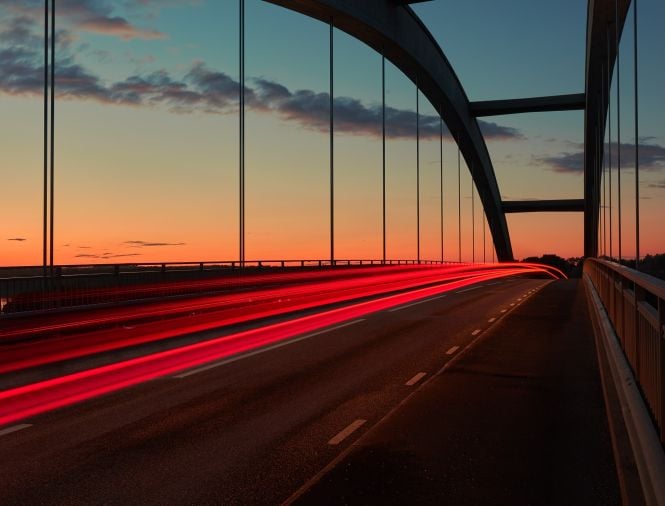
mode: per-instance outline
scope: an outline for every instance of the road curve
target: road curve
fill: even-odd
[[[212,367],[206,366],[141,384],[72,406],[29,418],[0,430],[0,452],[4,457],[0,468],[0,500],[1,504],[52,503],[179,503],[274,504],[284,500],[331,461],[355,439],[394,408],[422,382],[535,291],[549,282],[544,280],[510,279],[484,282],[444,294],[378,312],[315,333],[225,359]]]

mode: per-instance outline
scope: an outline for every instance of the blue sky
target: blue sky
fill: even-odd
[[[414,5],[415,10],[438,41],[455,69],[471,100],[481,100],[582,92],[584,87],[585,36],[586,30],[586,2],[578,0],[559,0],[555,2],[524,0],[499,1],[489,0],[458,1],[454,0],[436,0]]]
[[[63,236],[56,253],[62,260],[128,258],[155,259],[232,258],[237,248],[237,155],[238,3],[234,0],[59,0],[58,105],[59,212],[56,219]],[[249,256],[326,256],[328,141],[328,26],[261,0],[246,0],[247,137],[249,246]],[[586,2],[569,0],[555,2],[468,0],[437,0],[413,5],[440,44],[472,101],[582,92],[584,88]],[[2,154],[0,169],[13,186],[0,188],[0,197],[20,218],[3,224],[0,237],[27,239],[6,244],[6,257],[36,264],[39,257],[41,156],[40,147],[40,0],[0,0],[0,94]],[[381,92],[379,55],[341,31],[335,30],[336,149],[339,247],[344,256],[377,257],[380,234],[380,145],[378,133]],[[583,136],[583,111],[491,117],[496,133],[486,138],[503,198],[581,198],[583,183],[579,165]],[[665,98],[664,36],[658,20],[665,20],[665,4],[659,0],[640,0],[641,124],[645,226],[655,228],[665,200],[665,132],[662,109]],[[387,63],[389,256],[412,256],[415,213],[415,84]],[[567,257],[581,253],[581,215],[509,216],[516,256],[558,251]],[[438,125],[433,109],[421,95],[421,135],[424,219],[427,256],[437,255],[437,195]],[[446,241],[456,238],[456,148],[448,137],[444,142]],[[622,142],[633,142],[630,77],[632,70],[632,30],[629,26],[622,48]],[[471,180],[463,166],[463,215],[465,243],[470,242],[468,227]],[[530,231],[546,228],[548,233],[535,242]],[[646,251],[665,249],[654,243]],[[71,251],[71,243],[86,247]],[[165,245],[137,248],[137,244]]]

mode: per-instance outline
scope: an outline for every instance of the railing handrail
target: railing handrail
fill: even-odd
[[[665,300],[665,281],[653,276],[636,270],[621,264],[604,259],[592,258],[587,258],[586,261],[596,262],[609,268],[640,287],[650,292],[661,299]]]
[[[590,258],[585,261],[584,272],[597,294],[604,308],[627,362],[632,370],[637,384],[649,410],[662,443],[665,443],[665,281],[623,265],[607,260]]]
[[[107,269],[106,271],[94,272],[82,272],[58,274],[63,277],[110,275],[118,274],[118,269],[141,268],[169,269],[167,267],[184,267],[189,266],[201,268],[208,266],[218,266],[227,268],[250,267],[268,267],[275,264],[280,267],[305,267],[328,267],[332,265],[341,267],[365,265],[369,266],[392,265],[398,264],[409,265],[427,264],[432,265],[457,264],[462,265],[469,263],[444,260],[410,259],[364,259],[336,259],[332,261],[328,259],[268,259],[246,260],[242,262],[238,260],[206,261],[141,262],[102,263],[92,264],[61,264],[47,267],[47,278],[51,277],[51,272],[66,269],[82,271],[93,269]],[[44,270],[44,266],[0,266],[0,282],[15,279],[40,279],[45,276],[36,273]],[[2,276],[3,271],[32,271],[31,273],[6,277]],[[124,270],[121,274],[129,274],[140,273],[141,271],[133,272]]]

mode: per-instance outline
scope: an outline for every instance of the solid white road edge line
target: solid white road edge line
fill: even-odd
[[[20,425],[16,425],[8,427],[4,429],[0,430],[0,436],[4,436],[21,430],[32,426],[32,424],[18,424]]]

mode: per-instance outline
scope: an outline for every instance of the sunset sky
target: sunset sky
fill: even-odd
[[[238,4],[236,0],[57,0],[58,49],[57,54],[55,263],[234,260],[238,253]],[[329,245],[328,28],[324,24],[259,0],[246,0],[246,259],[327,258]],[[578,0],[552,2],[476,0],[469,1],[439,0],[414,6],[449,58],[471,101],[583,92],[587,4]],[[40,265],[42,250],[42,174],[43,2],[36,0],[0,0],[0,265]],[[381,258],[381,56],[342,32],[335,31],[335,129],[336,258]],[[481,122],[503,199],[582,198],[583,111],[487,117]],[[661,221],[665,208],[665,68],[662,64],[665,34],[655,21],[665,16],[662,0],[641,0],[639,18],[642,253],[665,252]],[[387,108],[387,242],[389,259],[416,257],[416,86],[389,62],[386,74]],[[565,257],[582,255],[582,214],[507,215],[515,258],[552,252]],[[420,98],[421,222],[421,258],[439,259],[439,118],[422,94]],[[624,255],[634,254],[632,10],[621,47],[621,118],[624,197]],[[457,148],[447,134],[444,140],[445,257],[457,260]],[[462,161],[463,259],[471,260],[471,178]],[[483,260],[482,212],[476,195],[476,260]],[[616,136],[616,107],[613,103],[612,129]],[[489,233],[486,258],[491,259]]]

